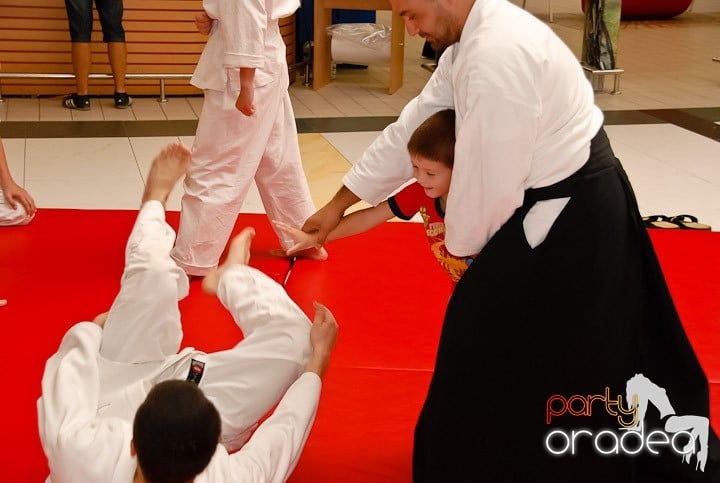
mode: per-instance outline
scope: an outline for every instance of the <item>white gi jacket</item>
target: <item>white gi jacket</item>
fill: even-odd
[[[98,358],[102,330],[96,323],[82,322],[72,327],[65,335],[57,352],[47,363],[42,382],[42,396],[38,401],[39,426],[42,445],[47,456],[51,473],[47,481],[55,483],[76,482],[106,482],[127,483],[133,481],[137,460],[129,453],[132,436],[132,421],[117,417],[97,417],[97,411],[100,389]],[[304,374],[290,387],[272,415],[261,425],[247,444],[239,451],[231,455],[219,444],[215,454],[205,471],[196,477],[195,483],[228,482],[284,482],[293,470],[307,437],[316,413],[321,387],[320,377],[310,372]]]
[[[476,255],[523,202],[524,191],[529,188],[547,186],[564,179],[579,169],[588,159],[590,142],[603,123],[602,112],[595,106],[592,89],[573,53],[548,27],[528,13],[504,0],[476,0],[469,14],[459,41],[443,52],[437,69],[420,94],[408,103],[396,122],[387,127],[342,180],[353,193],[372,204],[378,204],[413,175],[406,144],[413,132],[430,114],[453,107],[456,111],[456,142],[454,168],[446,209],[446,246],[456,256]],[[568,200],[540,201],[525,220],[526,235],[532,247],[543,238]]]
[[[190,83],[200,88],[224,92],[229,79],[239,87],[238,71],[240,67],[256,68],[255,81],[256,86],[264,85],[280,75],[276,65],[285,65],[285,46],[281,36],[277,35],[277,21],[295,12],[300,5],[299,0],[281,0],[269,2],[262,0],[203,0],[203,8],[214,21],[212,30]]]

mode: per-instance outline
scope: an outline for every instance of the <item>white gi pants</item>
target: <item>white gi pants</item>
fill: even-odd
[[[33,219],[34,215],[28,215],[22,205],[18,203],[17,209],[13,209],[5,200],[2,189],[0,189],[0,226],[26,225]]]
[[[100,351],[101,391],[98,412],[101,416],[119,416],[132,420],[136,410],[154,384],[166,379],[187,379],[192,358],[206,364],[199,386],[218,409],[222,420],[222,443],[231,451],[239,448],[246,442],[257,423],[282,397],[289,387],[303,371],[311,351],[309,339],[310,321],[279,284],[252,267],[238,265],[228,268],[222,276],[218,288],[218,298],[232,315],[245,337],[231,349],[208,354],[189,348],[177,353],[183,336],[178,301],[188,295],[188,278],[169,256],[175,236],[171,227],[166,222],[162,205],[156,201],[149,201],[143,205],[127,244],[125,269],[121,281],[121,289],[111,308],[104,330]],[[211,327],[212,319],[206,322]]]
[[[277,68],[280,73],[267,84],[255,87],[254,101],[256,108],[255,116],[247,117],[234,108],[239,91],[239,80],[232,78],[228,79],[226,92],[205,90],[205,97],[193,147],[192,161],[185,180],[185,193],[182,199],[181,217],[177,240],[172,256],[189,275],[204,275],[217,265],[254,177],[268,217],[296,227],[301,226],[315,211],[303,169],[299,149],[294,114],[287,89],[288,77],[286,64]],[[273,226],[284,250],[293,246],[292,240]]]

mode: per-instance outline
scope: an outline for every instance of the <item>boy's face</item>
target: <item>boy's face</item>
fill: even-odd
[[[421,186],[424,188],[426,195],[432,198],[446,198],[450,188],[452,169],[441,162],[425,158],[414,154],[411,158],[413,169],[413,175]]]

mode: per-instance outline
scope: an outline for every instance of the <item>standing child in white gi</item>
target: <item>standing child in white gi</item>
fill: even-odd
[[[278,26],[279,19],[291,15],[299,6],[299,0],[257,1],[204,0],[203,9],[212,20],[209,38],[190,83],[204,90],[205,97],[193,147],[193,159],[186,178],[178,236],[172,256],[188,275],[205,275],[217,265],[253,179],[256,183],[268,217],[293,226],[301,226],[315,210],[302,167],[294,116],[287,88],[289,83],[284,42]],[[324,250],[314,248],[299,255],[323,260],[327,256]],[[287,249],[293,244],[282,232],[276,231],[283,249]]]
[[[40,437],[50,468],[50,479],[53,483],[70,482],[193,481],[197,483],[242,481],[249,482],[284,482],[295,467],[315,416],[323,375],[336,339],[337,325],[331,313],[318,303],[313,325],[279,285],[248,264],[253,229],[247,227],[232,243],[225,264],[205,277],[202,288],[218,297],[242,330],[245,339],[229,350],[207,354],[189,347],[178,352],[182,335],[178,301],[188,294],[188,278],[169,256],[175,234],[165,220],[164,204],[174,185],[185,173],[191,154],[183,145],[170,145],[153,161],[141,208],[126,247],[126,264],[119,293],[108,313],[71,327],[46,365],[38,407]],[[258,429],[258,420],[280,401],[273,413]]]

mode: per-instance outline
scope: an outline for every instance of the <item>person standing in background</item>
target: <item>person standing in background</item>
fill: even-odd
[[[92,7],[93,0],[65,0],[72,46],[72,54],[73,70],[76,81],[76,91],[63,99],[63,105],[69,109],[84,110],[90,110],[88,79],[92,62],[91,37],[93,20]],[[103,40],[107,45],[109,58],[115,87],[114,102],[116,108],[123,109],[127,108],[133,103],[126,91],[125,78],[127,67],[127,48],[125,40],[125,32],[122,24],[123,8],[122,0],[95,0],[103,33]]]

